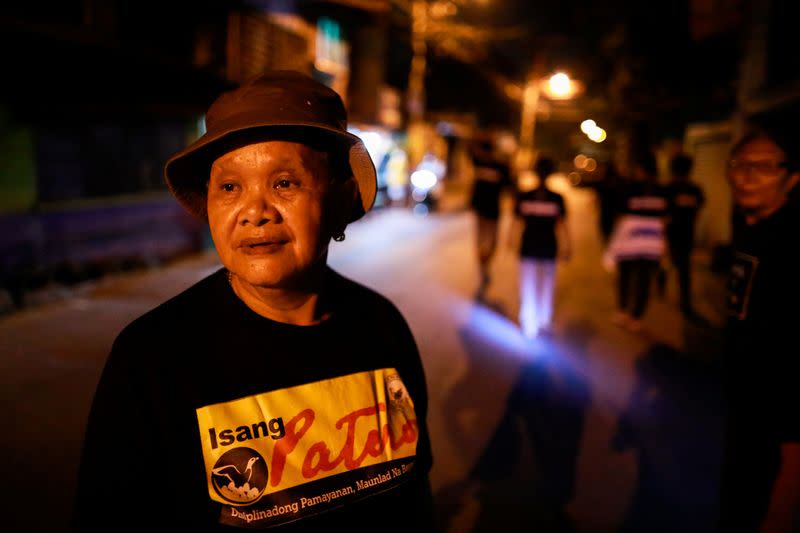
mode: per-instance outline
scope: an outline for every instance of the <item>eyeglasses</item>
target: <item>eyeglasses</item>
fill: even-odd
[[[787,163],[769,160],[753,161],[743,161],[732,159],[727,164],[728,171],[733,174],[753,174],[760,177],[775,177],[783,170],[787,168]]]

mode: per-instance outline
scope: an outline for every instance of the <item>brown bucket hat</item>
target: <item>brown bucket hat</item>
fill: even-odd
[[[365,146],[359,137],[347,131],[347,113],[341,98],[335,91],[305,74],[295,71],[279,70],[266,72],[250,79],[239,87],[224,93],[212,103],[205,117],[206,133],[190,145],[167,160],[164,170],[165,180],[171,192],[187,210],[201,218],[207,218],[207,195],[206,186],[212,162],[226,151],[263,138],[271,138],[284,131],[302,132],[309,128],[330,142],[332,147],[339,146],[348,153],[351,170],[358,185],[360,198],[349,221],[357,220],[371,208],[375,200],[377,183],[375,167]]]

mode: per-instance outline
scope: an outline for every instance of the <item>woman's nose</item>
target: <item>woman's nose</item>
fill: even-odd
[[[240,225],[247,225],[262,226],[277,217],[277,212],[273,203],[265,192],[261,190],[255,190],[249,192],[244,199],[245,204],[240,215]]]

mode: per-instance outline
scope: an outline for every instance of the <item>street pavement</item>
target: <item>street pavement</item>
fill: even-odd
[[[329,262],[336,269],[391,298],[407,318],[423,356],[430,393],[429,421],[435,462],[431,475],[442,531],[709,531],[715,517],[721,405],[718,375],[723,281],[710,271],[709,257],[700,250],[694,261],[696,305],[709,324],[687,323],[678,312],[676,283],[671,279],[664,295],[653,298],[640,333],[632,333],[613,324],[615,273],[603,270],[595,198],[590,189],[574,188],[556,179],[553,187],[565,193],[574,252],[571,260],[558,264],[554,330],[532,341],[523,339],[518,328],[517,256],[512,246],[508,203],[500,224],[500,247],[492,265],[492,282],[484,300],[474,298],[478,283],[472,214],[457,200],[424,217],[404,208],[382,208],[348,227],[346,241],[332,244]],[[30,296],[28,310],[0,315],[0,406],[6,531],[66,531],[81,441],[93,391],[114,336],[132,319],[219,268],[215,253],[207,252],[149,270],[113,275],[70,289],[54,287]]]

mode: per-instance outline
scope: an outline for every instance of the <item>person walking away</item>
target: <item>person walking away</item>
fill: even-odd
[[[619,197],[622,180],[613,162],[602,163],[604,169],[602,181],[595,187],[598,210],[598,226],[604,247],[608,243],[617,219],[619,212]]]
[[[571,253],[570,239],[566,223],[566,211],[564,197],[546,187],[546,180],[555,170],[555,163],[550,157],[539,157],[534,166],[537,182],[533,189],[519,192],[515,202],[515,224],[522,224],[522,234],[518,249],[519,259],[519,279],[520,301],[519,322],[524,337],[531,339],[542,333],[550,332],[552,324],[556,278],[556,258],[568,259]]]
[[[679,303],[682,314],[689,320],[695,320],[699,318],[692,305],[692,265],[691,258],[695,240],[695,230],[698,213],[703,206],[705,201],[703,190],[689,179],[693,163],[692,158],[685,154],[677,154],[670,161],[671,182],[667,189],[667,194],[669,202],[669,213],[666,231],[670,260],[676,271],[679,291]]]
[[[658,183],[655,156],[648,150],[636,155],[632,163],[631,181],[625,185],[621,200],[621,212],[606,251],[604,262],[617,270],[618,309],[613,318],[613,322],[635,333],[642,329],[642,318],[648,306],[651,289],[665,252],[665,220],[667,213],[667,199],[663,187]]]
[[[483,299],[490,283],[490,266],[496,250],[498,235],[498,223],[500,215],[500,205],[502,193],[512,185],[511,176],[511,171],[509,163],[501,157],[491,137],[487,136],[481,136],[474,140],[471,146],[471,155],[475,176],[470,201],[470,205],[476,217],[476,248],[480,279],[476,299]]]
[[[800,531],[800,359],[797,348],[797,304],[800,300],[800,278],[798,274],[797,232],[800,227],[800,202],[797,195],[800,178],[800,148],[795,134],[789,126],[765,123],[755,125],[733,147],[727,169],[734,200],[732,241],[733,259],[728,280],[728,299],[729,319],[725,329],[724,376],[727,409],[724,462],[722,472],[721,531],[762,532]]]

